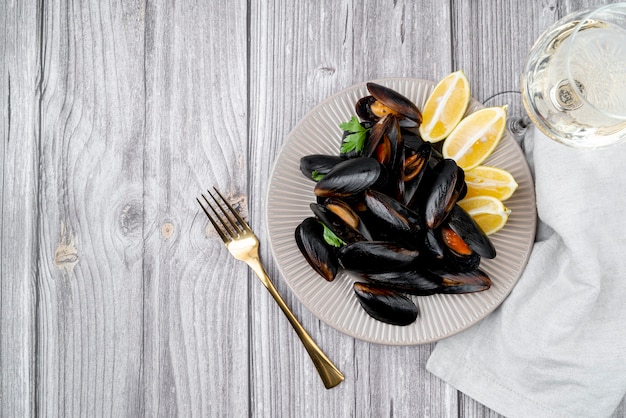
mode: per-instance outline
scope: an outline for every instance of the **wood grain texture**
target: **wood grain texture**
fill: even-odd
[[[43,0],[35,3],[10,0],[0,4],[0,98],[2,102],[0,202],[0,416],[15,417],[46,416],[212,416],[377,416],[498,417],[495,413],[426,372],[425,365],[434,345],[395,347],[370,344],[348,337],[319,321],[294,297],[273,261],[266,237],[265,195],[272,166],[291,128],[320,101],[352,84],[379,78],[404,76],[436,80],[458,68],[465,70],[480,101],[502,91],[517,90],[527,51],[545,28],[568,12],[592,4],[589,0],[549,0],[528,5],[511,0],[494,2],[382,0],[262,1],[81,1]],[[261,255],[276,286],[310,334],[346,375],[346,381],[334,389],[325,391],[308,356],[282,312],[248,267],[232,258],[194,201],[197,195],[216,184],[248,218],[261,239]],[[613,417],[626,417],[626,402],[622,402]]]
[[[37,379],[36,347],[38,339],[36,326],[38,290],[35,283],[37,272],[37,235],[38,214],[37,207],[39,134],[37,129],[39,114],[39,58],[37,44],[39,40],[38,13],[35,3],[30,2],[1,2],[0,8],[0,86],[1,117],[0,122],[0,260],[0,416],[31,416],[37,413],[35,398]]]
[[[146,8],[145,66],[146,78],[146,128],[143,159],[144,233],[144,353],[142,386],[145,390],[145,416],[246,416],[249,408],[248,380],[249,376],[248,334],[249,320],[247,267],[231,257],[195,201],[201,192],[214,185],[243,208],[247,207],[246,191],[247,183],[246,128],[247,124],[246,1],[231,2],[225,7],[202,1],[179,2],[149,2]]]

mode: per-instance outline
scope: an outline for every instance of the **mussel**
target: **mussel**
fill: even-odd
[[[359,230],[355,228],[343,218],[323,204],[315,203],[311,203],[310,208],[317,218],[337,236],[344,242],[349,243],[363,241],[369,238],[363,235]]]
[[[489,289],[492,284],[490,277],[483,271],[479,269],[472,270],[474,271],[459,273],[452,273],[447,271],[437,272],[442,278],[441,288],[439,289],[439,293],[450,294],[470,293],[483,291]]]
[[[304,176],[313,180],[318,181],[326,175],[334,166],[343,161],[342,157],[322,154],[314,154],[310,155],[307,155],[301,158],[299,167]]]
[[[419,255],[419,251],[407,249],[390,242],[380,241],[359,241],[343,246],[338,252],[338,258],[341,266],[347,270],[358,273],[377,273],[399,269],[409,265],[416,260]]]
[[[439,276],[426,270],[413,269],[392,271],[377,273],[361,274],[361,276],[369,282],[375,283],[403,293],[419,296],[427,296],[437,293],[441,287],[443,279]]]
[[[488,236],[482,230],[465,210],[455,204],[448,217],[447,222],[448,226],[452,230],[474,251],[484,257],[490,259],[496,257],[496,250]]]
[[[314,192],[317,196],[324,197],[346,197],[354,195],[364,191],[374,184],[379,178],[381,171],[380,164],[375,159],[367,157],[360,157],[342,161],[336,165],[315,185]]]
[[[354,292],[360,304],[367,313],[374,318],[380,321],[394,325],[403,326],[411,324],[416,320],[419,313],[418,309],[414,302],[406,296],[400,293],[380,285],[358,282],[353,283]]]
[[[435,165],[432,183],[430,186],[430,193],[426,198],[424,206],[424,212],[426,224],[431,229],[439,226],[451,211],[457,200],[465,182],[463,170],[459,168],[454,160],[450,159],[444,159]]]
[[[423,227],[423,219],[415,212],[403,205],[398,201],[382,193],[375,190],[367,190],[365,193],[365,203],[369,217],[374,220],[378,227],[377,229],[381,236],[398,239],[401,242],[413,245],[419,240],[419,233]]]
[[[298,247],[306,260],[316,272],[328,281],[333,281],[339,269],[338,260],[334,248],[327,244],[323,237],[323,226],[316,218],[310,217],[303,220],[298,226],[295,231],[295,239]]]
[[[420,125],[422,121],[422,117],[421,113],[415,104],[405,96],[390,88],[370,81],[367,85],[368,92],[377,100],[369,106],[372,108],[372,113],[377,114],[385,114],[388,108],[396,117],[401,116],[406,120],[405,126],[415,126]],[[381,110],[375,108],[378,104]]]

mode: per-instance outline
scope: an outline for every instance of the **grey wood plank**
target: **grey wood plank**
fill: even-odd
[[[246,148],[247,106],[247,73],[246,2],[148,2],[146,10],[145,66],[146,76],[146,126],[143,161],[144,201],[144,313],[144,358],[145,416],[247,416],[249,407],[248,373],[249,369],[248,326],[253,319],[249,304],[248,266],[232,258],[195,200],[201,192],[214,185],[241,207],[245,215],[248,161]]]
[[[0,362],[0,416],[21,417],[33,416],[37,411],[35,400],[36,384],[36,360],[37,344],[36,331],[37,293],[35,285],[35,277],[37,273],[37,190],[39,186],[37,175],[39,135],[37,129],[39,97],[38,79],[39,73],[39,41],[38,10],[34,2],[1,2],[0,8],[0,99],[2,103],[0,121]]]
[[[352,84],[378,78],[400,76],[437,79],[451,71],[449,6],[445,3],[381,2],[324,2],[308,2],[251,4],[251,69],[250,144],[252,167],[250,181],[252,218],[257,225],[264,225],[264,193],[270,173],[267,161],[274,160],[288,133],[305,114],[323,99]],[[252,302],[259,319],[253,326],[251,342],[253,414],[263,416],[306,416],[307,412],[325,416],[355,416],[408,415],[457,416],[457,392],[425,372],[424,365],[432,347],[386,347],[356,341],[332,329],[312,316],[291,293],[271,260],[266,243],[264,254],[279,288],[305,326],[346,375],[346,382],[328,392],[322,387],[306,354],[277,309],[260,288],[251,287]],[[423,31],[424,22],[435,23],[437,30]]]
[[[143,231],[142,140],[144,136],[143,27],[143,7],[140,3],[100,2],[71,3],[51,1],[42,3],[42,84],[39,161],[40,189],[40,227],[36,237],[39,242],[38,303],[38,412],[45,416],[140,416],[143,333]]]

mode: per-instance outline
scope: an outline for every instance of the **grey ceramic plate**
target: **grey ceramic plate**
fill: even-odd
[[[395,345],[412,345],[434,342],[459,332],[478,322],[499,306],[510,292],[525,268],[534,240],[536,221],[536,211],[533,181],[529,168],[521,150],[509,134],[505,134],[497,148],[484,164],[503,168],[512,173],[520,186],[505,205],[512,210],[506,227],[490,237],[498,252],[495,259],[481,261],[481,267],[492,278],[493,284],[489,290],[478,293],[459,295],[435,295],[424,297],[412,297],[421,311],[417,321],[408,326],[394,326],[374,320],[361,308],[352,290],[353,277],[345,273],[340,274],[333,282],[327,282],[313,271],[298,250],[294,237],[295,228],[305,218],[313,215],[308,205],[316,200],[313,191],[314,183],[303,176],[298,169],[301,156],[317,153],[337,155],[342,133],[338,125],[354,116],[354,103],[368,93],[364,82],[348,88],[330,97],[310,111],[290,133],[275,163],[267,191],[266,214],[271,249],[282,276],[299,300],[322,321],[340,331],[356,338],[375,343]],[[423,80],[407,78],[374,80],[402,93],[422,108],[435,83]],[[468,114],[482,107],[478,101],[472,100]]]

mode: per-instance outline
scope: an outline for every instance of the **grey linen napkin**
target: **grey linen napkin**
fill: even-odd
[[[530,129],[526,139],[529,162],[534,169],[537,206],[539,220],[536,240],[526,268],[510,295],[492,314],[468,330],[439,342],[428,360],[426,369],[479,402],[508,417],[598,417],[611,415],[626,393],[626,143],[598,150],[578,150],[553,142],[535,129]]]

